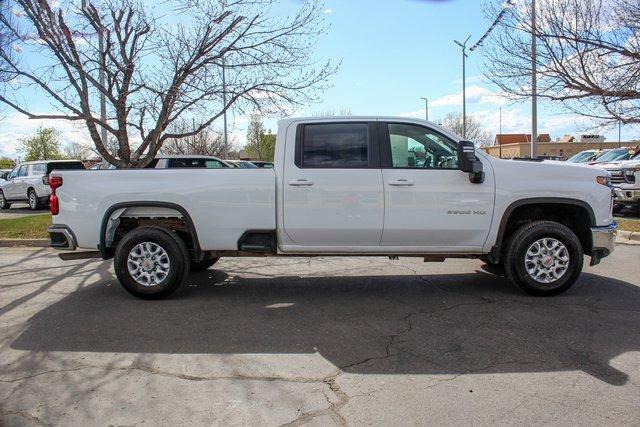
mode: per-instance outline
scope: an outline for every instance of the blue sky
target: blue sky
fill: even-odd
[[[460,48],[453,43],[454,39],[463,40],[471,34],[470,43],[475,42],[484,32],[488,24],[482,13],[482,1],[472,0],[325,0],[324,16],[329,25],[327,34],[318,40],[316,58],[342,62],[341,70],[330,80],[333,86],[323,94],[323,102],[298,110],[295,115],[307,115],[320,112],[348,110],[355,115],[382,115],[424,117],[424,103],[420,97],[430,98],[430,119],[436,122],[450,112],[462,110],[462,77]],[[471,53],[467,61],[467,113],[474,115],[494,134],[499,130],[499,107],[503,109],[502,132],[530,132],[530,103],[512,104],[495,95],[495,88],[488,84],[481,73],[482,56],[477,52]],[[567,133],[577,134],[591,123],[587,120],[566,114],[557,106],[540,103],[539,131],[560,137]],[[0,154],[15,155],[16,139],[32,132],[41,123],[28,120],[13,112],[0,122]],[[48,121],[43,125],[54,125],[62,131],[64,141],[88,140],[81,129],[75,124]],[[238,147],[244,145],[247,116],[232,117],[232,133]],[[302,0],[282,0],[280,7],[282,12],[300,7]],[[49,108],[44,97],[36,95],[30,97],[30,103],[45,110]],[[638,138],[638,129],[633,127],[623,128],[622,140]],[[277,117],[268,117],[264,120],[267,128],[276,129]],[[618,139],[617,129],[605,132],[607,139],[613,141]]]

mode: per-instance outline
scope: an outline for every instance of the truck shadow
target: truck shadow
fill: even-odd
[[[140,301],[105,283],[114,283],[112,278],[76,291],[32,317],[26,329],[10,346],[15,349],[40,352],[57,351],[89,352],[187,354],[290,353],[318,353],[344,371],[363,374],[440,374],[542,372],[581,370],[609,384],[622,385],[628,381],[628,375],[611,366],[610,361],[626,352],[640,350],[640,288],[629,283],[585,273],[578,286],[566,295],[547,299],[532,298],[519,293],[503,278],[480,270],[475,274],[441,275],[233,278],[215,269],[190,276],[188,284],[176,298],[160,301]]]

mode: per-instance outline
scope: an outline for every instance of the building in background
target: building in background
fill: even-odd
[[[567,135],[552,142],[551,138],[549,134],[540,134],[538,138],[538,156],[559,157],[565,159],[581,151],[592,149],[612,149],[621,146],[636,146],[639,142],[605,142],[604,136],[600,135],[588,134],[580,135],[576,138],[571,135]],[[487,153],[495,157],[509,158],[520,157],[529,157],[531,153],[531,134],[500,134],[495,136],[494,145],[483,148]]]

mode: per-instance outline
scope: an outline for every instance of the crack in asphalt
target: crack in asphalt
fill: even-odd
[[[60,373],[73,372],[84,370],[93,369],[111,371],[128,371],[135,370],[154,375],[174,378],[191,381],[212,381],[235,380],[256,381],[271,382],[278,381],[294,383],[317,383],[325,381],[326,377],[292,377],[270,376],[252,376],[239,374],[235,375],[217,376],[201,376],[172,372],[159,370],[159,369],[141,365],[133,365],[120,367],[93,365],[83,365],[75,368],[73,368],[43,371],[32,375],[11,379],[0,379],[1,383],[14,383],[28,380],[45,375]]]
[[[43,421],[39,418],[28,413],[29,412],[23,411],[7,410],[0,408],[0,416],[9,416],[11,415],[20,417],[37,424],[43,426],[50,425]]]

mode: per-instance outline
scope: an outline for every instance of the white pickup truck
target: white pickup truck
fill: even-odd
[[[49,231],[52,247],[69,250],[89,249],[85,252],[60,254],[63,259],[90,257],[114,258],[115,273],[125,289],[135,296],[151,299],[169,296],[183,281],[190,270],[208,268],[223,256],[421,256],[427,261],[441,261],[449,257],[479,258],[491,264],[503,264],[509,279],[529,294],[544,296],[558,294],[570,288],[581,273],[584,254],[589,255],[593,266],[613,251],[616,224],[612,216],[612,192],[607,171],[586,166],[549,161],[538,162],[495,159],[475,149],[474,145],[431,123],[407,118],[352,117],[336,118],[289,119],[279,122],[274,169],[157,169],[54,172],[50,178],[53,224]]]

